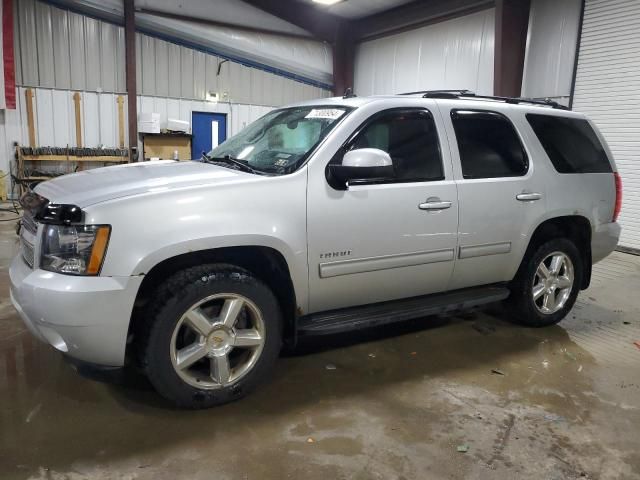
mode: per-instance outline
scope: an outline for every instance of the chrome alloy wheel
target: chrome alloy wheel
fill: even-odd
[[[177,323],[171,339],[170,354],[173,367],[182,380],[198,389],[214,389],[229,386],[247,374],[257,362],[265,343],[265,326],[261,312],[251,300],[239,294],[217,294],[205,298],[190,307]]]
[[[562,309],[566,303],[571,293],[574,282],[574,268],[570,258],[564,253],[558,251],[550,254],[539,265],[534,275],[532,291],[532,295],[534,303],[539,311],[544,314],[552,314]]]

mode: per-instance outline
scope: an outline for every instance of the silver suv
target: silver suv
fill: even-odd
[[[533,327],[555,324],[568,314],[580,290],[589,286],[592,265],[609,254],[617,245],[621,186],[609,148],[592,123],[582,115],[548,102],[476,96],[465,92],[439,91],[380,97],[323,99],[274,110],[195,162],[154,161],[84,171],[42,183],[22,198],[21,251],[10,267],[12,301],[27,326],[38,337],[75,360],[103,367],[140,366],[159,393],[181,407],[204,408],[243,397],[270,374],[283,344],[293,344],[300,336],[336,333],[505,300],[511,310],[509,320]]]

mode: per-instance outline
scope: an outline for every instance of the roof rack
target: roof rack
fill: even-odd
[[[535,98],[510,97],[478,95],[468,90],[429,90],[427,91],[421,91],[402,93],[399,95],[412,95],[421,94],[423,98],[456,99],[470,99],[491,100],[500,101],[511,104],[527,104],[547,106],[556,109],[569,110],[569,108],[554,101],[548,98],[539,99]]]

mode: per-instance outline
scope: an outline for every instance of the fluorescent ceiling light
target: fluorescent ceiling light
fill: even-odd
[[[315,3],[317,3],[325,5],[333,5],[342,1],[344,0],[311,0]]]

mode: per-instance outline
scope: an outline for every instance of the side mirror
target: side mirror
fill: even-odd
[[[361,149],[351,150],[344,155],[342,164],[328,164],[327,179],[332,187],[337,189],[346,190],[350,184],[380,182],[391,179],[395,177],[395,173],[392,161],[389,154],[379,149],[371,148],[363,148]]]

